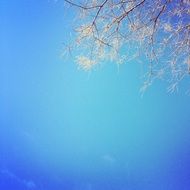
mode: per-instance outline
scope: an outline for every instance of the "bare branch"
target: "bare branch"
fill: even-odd
[[[148,82],[144,82],[148,87],[156,78],[160,78],[164,79],[172,85],[175,86],[188,75],[189,77],[190,69],[190,0],[184,0],[179,1],[175,0],[159,0],[155,1],[147,0],[119,0],[115,1],[111,0],[87,0],[83,3],[77,3],[74,1],[66,0],[64,1],[73,6],[78,7],[80,19],[77,24],[76,31],[77,36],[74,42],[74,46],[79,49],[80,55],[78,55],[79,65],[86,70],[94,67],[98,64],[104,61],[112,61],[120,64],[132,60],[146,60],[145,65],[146,68],[145,75]],[[81,64],[82,59],[87,64]]]

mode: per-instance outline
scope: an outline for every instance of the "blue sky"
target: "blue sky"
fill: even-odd
[[[0,189],[7,190],[44,189],[49,190],[53,189],[62,190],[162,190],[188,190],[190,185],[190,141],[189,96],[185,94],[185,90],[189,84],[188,80],[180,84],[179,92],[167,93],[167,84],[162,81],[156,81],[145,93],[143,98],[139,92],[142,83],[141,74],[142,66],[136,63],[124,64],[119,68],[113,63],[104,64],[99,68],[89,73],[78,69],[72,57],[66,59],[61,56],[63,44],[70,36],[74,11],[64,5],[63,1],[51,1],[21,0],[13,1],[1,0],[0,5],[1,40],[0,82],[1,86],[0,99]]]

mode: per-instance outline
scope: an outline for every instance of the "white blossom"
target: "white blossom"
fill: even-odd
[[[76,6],[82,15],[82,19],[77,21],[77,27],[76,31],[77,37],[72,48],[78,48],[77,52],[86,52],[80,56],[77,56],[76,61],[79,66],[85,70],[90,70],[98,63],[111,61],[117,63],[122,63],[135,58],[148,60],[145,64],[148,74],[145,74],[147,82],[144,83],[148,86],[157,78],[164,78],[167,82],[175,84],[175,87],[189,72],[190,32],[190,24],[188,19],[190,8],[190,0],[177,1],[165,0],[167,1],[159,0],[155,1],[149,0],[132,0],[128,1],[120,0],[116,1],[108,0],[87,0],[78,4],[75,0],[71,2],[67,0],[72,5]],[[184,60],[189,60],[184,63]],[[126,54],[128,56],[122,56]]]
[[[87,57],[83,56],[77,56],[77,60],[76,61],[80,68],[81,68],[87,71],[91,69],[96,63],[95,61]]]

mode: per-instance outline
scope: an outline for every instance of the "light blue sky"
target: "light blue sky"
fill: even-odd
[[[188,80],[182,83],[178,92],[171,94],[167,92],[167,85],[162,81],[156,81],[146,92],[142,98],[139,90],[142,84],[141,75],[142,66],[135,63],[125,64],[121,66],[118,73],[118,67],[112,63],[105,64],[96,70],[88,73],[78,69],[72,57],[67,59],[61,57],[63,42],[67,41],[70,36],[72,19],[74,14],[72,9],[68,9],[61,0],[57,2],[53,1],[19,0],[15,1],[3,0],[0,3],[1,42],[0,49],[0,82],[1,86],[0,99],[0,189],[8,190],[37,189],[98,190],[183,190],[188,190],[190,183],[189,177],[190,173],[190,141],[189,96],[185,95],[185,90],[189,84]]]

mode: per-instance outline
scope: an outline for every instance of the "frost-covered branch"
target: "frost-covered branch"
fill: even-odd
[[[76,37],[73,48],[78,49],[80,53],[77,57],[77,62],[80,67],[88,71],[103,61],[112,61],[120,64],[128,61],[132,59],[138,60],[136,59],[144,60],[147,69],[145,73],[147,87],[156,78],[162,78],[170,82],[172,86],[179,83],[184,77],[189,75],[190,71],[190,0],[159,0],[155,1],[149,0],[92,0],[78,1],[64,0],[71,5],[78,8],[79,14],[75,29]]]

